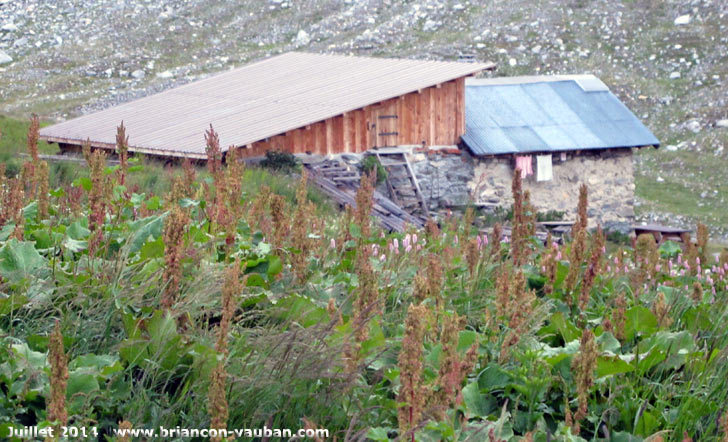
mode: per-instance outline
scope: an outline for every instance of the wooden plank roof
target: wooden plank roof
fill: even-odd
[[[123,119],[129,135],[130,150],[157,155],[205,158],[204,131],[212,124],[220,136],[220,143],[224,150],[231,146],[242,146],[388,99],[492,68],[493,63],[466,63],[376,58],[291,52],[251,64],[124,104],[41,129],[41,138],[51,142],[81,144],[89,139],[93,147],[114,148],[116,128]]]

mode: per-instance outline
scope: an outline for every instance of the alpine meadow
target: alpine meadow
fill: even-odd
[[[336,217],[309,188],[303,170],[294,195],[245,184],[251,170],[231,148],[223,164],[218,135],[212,127],[206,132],[206,170],[186,161],[168,174],[165,194],[155,195],[133,183],[149,166],[130,156],[124,126],[118,127],[115,165],[107,165],[107,152],[86,146],[83,151],[89,175],[51,187],[48,163],[38,154],[38,121],[34,119],[27,134],[27,159],[13,177],[0,174],[0,433],[24,426],[98,428],[97,440],[113,440],[117,428],[285,428],[328,429],[330,441],[728,441],[728,276],[728,251],[716,256],[708,251],[708,228],[697,225],[697,237],[657,244],[652,235],[640,235],[633,246],[608,244],[601,230],[587,230],[589,187],[581,185],[577,219],[565,242],[535,236],[536,214],[517,170],[512,185],[514,200],[509,233],[498,224],[484,233],[473,227],[474,209],[398,233],[384,232],[370,216],[375,175],[363,175],[354,206]]]

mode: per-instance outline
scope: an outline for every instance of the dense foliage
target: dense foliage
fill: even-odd
[[[124,182],[139,171],[125,153],[125,134],[121,127],[117,139],[120,165],[107,168],[104,152],[83,149],[91,172],[67,189],[49,189],[47,169],[28,137],[31,157],[18,176],[0,181],[0,430],[5,435],[9,426],[74,424],[99,426],[102,441],[119,425],[140,427],[327,428],[337,440],[491,440],[693,440],[726,442],[728,436],[727,257],[707,257],[705,229],[699,229],[697,243],[686,237],[684,249],[669,241],[658,248],[652,237],[639,237],[635,249],[622,249],[607,257],[603,233],[587,233],[587,194],[584,186],[571,242],[561,245],[548,239],[545,245],[534,236],[535,215],[515,175],[513,221],[506,236],[499,225],[489,235],[473,230],[473,212],[403,233],[382,233],[370,220],[372,181],[364,177],[355,208],[338,217],[320,217],[307,196],[304,174],[294,203],[264,188],[253,197],[242,184],[243,166],[232,149],[224,166],[215,131],[207,131],[209,170],[204,174],[185,162],[164,198],[131,191]]]

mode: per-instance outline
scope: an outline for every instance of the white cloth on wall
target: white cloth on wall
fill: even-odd
[[[552,155],[548,154],[549,155],[537,155],[536,160],[537,165],[536,175],[537,181],[549,181],[553,179],[552,162]]]

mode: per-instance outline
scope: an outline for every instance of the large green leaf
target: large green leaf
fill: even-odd
[[[377,442],[389,442],[390,438],[388,437],[389,429],[381,427],[375,427],[369,429],[366,435],[367,439]]]
[[[161,236],[162,232],[165,215],[163,215],[148,217],[134,223],[129,227],[133,230],[136,230],[130,241],[130,253],[135,253],[139,251],[147,241],[154,241]]]
[[[80,241],[88,238],[91,232],[87,227],[83,225],[81,221],[76,221],[69,226],[66,230],[66,235],[71,239]]]
[[[538,331],[540,335],[546,335],[553,334],[561,336],[564,342],[570,342],[580,337],[581,333],[578,327],[575,326],[571,321],[567,320],[562,312],[555,312],[549,319],[549,323]]]
[[[657,330],[657,320],[651,311],[646,307],[640,305],[627,310],[625,317],[625,337],[627,341],[632,340],[636,335],[647,336],[653,333]]]
[[[596,341],[602,351],[614,353],[618,352],[621,347],[621,345],[611,332],[603,332],[596,340]]]
[[[26,366],[35,370],[42,370],[47,364],[47,359],[45,354],[31,350],[26,343],[12,345],[12,349],[21,361],[24,361]]]
[[[271,308],[271,316],[275,317],[281,320],[288,321],[295,321],[304,327],[308,327],[319,323],[328,320],[328,314],[324,308],[316,305],[310,298],[295,294],[280,299],[275,306]]]
[[[634,367],[617,356],[599,356],[597,360],[597,378],[617,374],[625,373],[633,371]]]
[[[691,334],[686,331],[677,332],[659,331],[649,338],[643,341],[637,346],[640,353],[646,355],[640,358],[639,366],[642,371],[646,371],[661,362],[666,361],[662,364],[662,368],[669,369],[676,369],[683,365],[686,361],[687,356],[696,351],[697,347]]]
[[[476,417],[486,417],[497,410],[497,401],[491,395],[483,394],[481,393],[478,381],[474,381],[465,386],[462,391],[463,400],[468,413]]]
[[[491,391],[504,388],[510,383],[512,378],[510,374],[504,370],[498,365],[494,363],[490,363],[480,374],[478,380],[479,388],[485,391]]]
[[[4,245],[0,250],[0,275],[11,281],[15,282],[25,278],[30,275],[43,276],[42,270],[46,270],[47,266],[46,261],[36,250],[33,242],[23,241],[19,241],[13,238]]]

